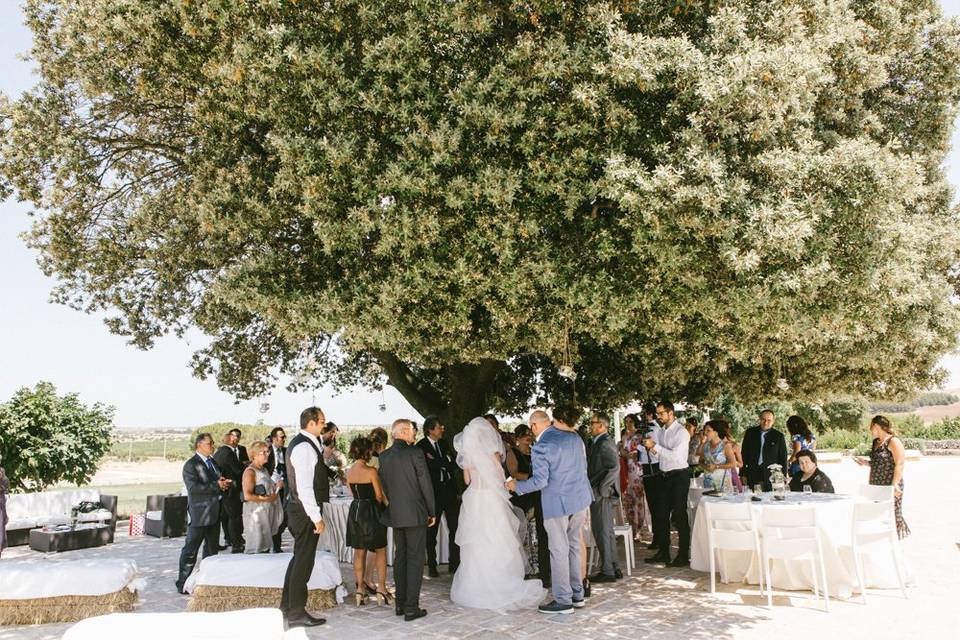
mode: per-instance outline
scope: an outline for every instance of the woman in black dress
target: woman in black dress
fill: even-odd
[[[355,601],[358,606],[363,605],[366,601],[364,582],[365,565],[368,551],[375,552],[379,580],[376,595],[378,604],[389,603],[391,599],[385,584],[387,558],[386,559],[387,529],[380,521],[380,514],[385,502],[385,498],[377,471],[369,464],[373,454],[373,444],[369,438],[361,435],[353,439],[350,446],[350,455],[355,461],[348,471],[346,478],[354,499],[350,504],[345,542],[354,550],[354,568],[356,583]]]
[[[811,450],[801,450],[794,456],[799,467],[799,471],[794,474],[790,482],[790,490],[794,492],[802,492],[805,486],[809,486],[814,493],[835,493],[832,483],[828,476],[818,468],[816,454]]]
[[[872,419],[869,427],[873,442],[869,462],[856,458],[858,464],[870,466],[869,485],[894,486],[894,506],[897,531],[900,539],[907,537],[911,532],[902,515],[902,499],[904,486],[903,473],[905,462],[905,449],[902,442],[897,436],[889,419],[881,415],[877,415]]]

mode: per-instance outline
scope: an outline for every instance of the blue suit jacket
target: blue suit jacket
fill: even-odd
[[[593,500],[587,472],[587,461],[585,447],[579,435],[572,432],[560,430],[552,426],[543,432],[532,449],[532,475],[526,480],[517,481],[516,488],[518,495],[540,490],[544,519],[571,515],[586,509]]]

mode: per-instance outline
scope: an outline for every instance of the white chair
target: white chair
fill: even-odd
[[[892,505],[887,500],[878,502],[858,502],[854,504],[852,539],[852,550],[856,576],[861,593],[862,601],[866,605],[866,588],[863,569],[863,547],[885,544],[889,545],[900,588],[905,599],[908,598],[903,565]]]
[[[762,570],[766,573],[768,608],[772,608],[772,560],[797,561],[809,560],[812,572],[814,596],[819,598],[820,587],[823,592],[825,610],[829,612],[829,598],[828,585],[823,557],[821,538],[814,507],[802,507],[798,508],[767,508],[763,510],[761,518],[761,554]]]
[[[620,525],[615,523],[614,529],[615,537],[622,537],[624,541],[626,565],[626,572],[628,576],[632,576],[632,569],[635,568],[634,545],[632,527],[627,521],[621,495],[619,499]]]
[[[615,537],[622,537],[625,545],[626,572],[628,576],[632,576],[632,569],[635,568],[635,558],[634,554],[632,526],[626,521],[622,498],[619,499],[619,515],[620,524],[617,524],[617,513],[614,514],[614,531]],[[588,557],[587,573],[588,577],[592,572],[593,566],[599,562],[599,550],[598,546],[593,546],[590,550]]]
[[[723,503],[708,501],[703,503],[705,510],[703,516],[707,518],[707,526],[709,550],[711,593],[716,593],[716,562],[717,552],[726,551],[752,551],[757,558],[761,558],[759,533],[753,519],[752,509],[750,503]],[[761,566],[760,583],[762,594],[765,577],[765,566]],[[723,574],[727,576],[726,563],[721,555],[721,562],[724,569]]]
[[[859,494],[862,497],[875,502],[886,502],[894,500],[894,487],[891,485],[860,485]]]

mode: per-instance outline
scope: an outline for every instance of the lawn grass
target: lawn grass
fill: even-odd
[[[182,482],[127,484],[91,487],[99,490],[101,494],[118,496],[118,517],[125,519],[132,513],[142,512],[146,510],[146,497],[150,495],[158,495],[175,493],[179,494],[182,488]]]

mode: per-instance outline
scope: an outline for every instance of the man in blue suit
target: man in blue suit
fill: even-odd
[[[551,425],[547,413],[536,410],[530,417],[529,424],[537,439],[532,451],[533,472],[529,479],[520,481],[508,480],[506,487],[520,495],[539,490],[550,551],[553,601],[538,607],[542,613],[570,614],[576,608],[584,606],[583,578],[581,574],[580,543],[587,510],[592,501],[592,493],[588,479],[585,447],[582,439],[571,427],[577,423],[580,414],[571,407],[557,407],[554,411],[555,425]]]
[[[200,545],[204,545],[203,557],[217,554],[219,549],[220,513],[220,503],[223,492],[230,488],[231,481],[222,477],[220,469],[213,460],[214,446],[211,434],[203,432],[196,437],[195,444],[196,454],[185,462],[182,472],[183,481],[187,489],[190,520],[184,545],[181,552],[176,587],[179,593],[184,594],[184,583],[193,571]]]

